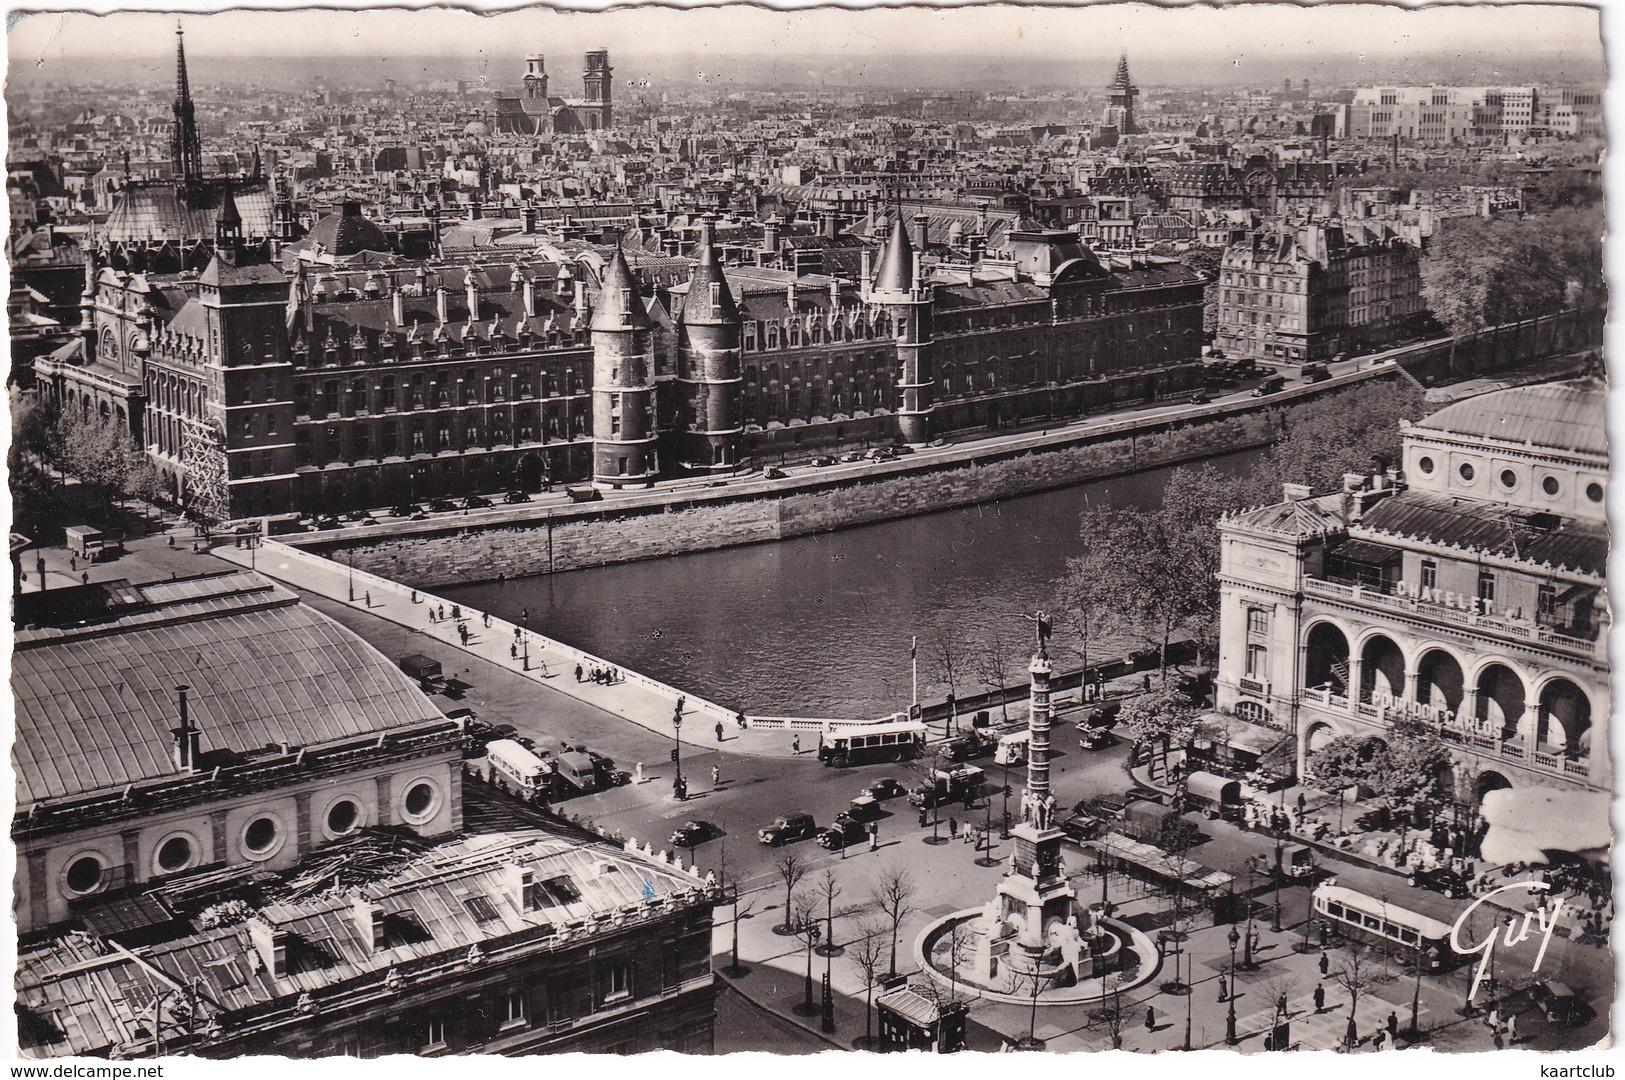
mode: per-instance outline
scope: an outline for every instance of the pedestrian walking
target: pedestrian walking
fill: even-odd
[[[452,612],[452,617],[457,620],[461,620],[462,614],[459,605],[453,605]]]
[[[714,764],[711,769],[712,788],[716,789],[720,787],[720,767]]]
[[[70,570],[77,571],[77,556],[70,556]]]
[[[958,825],[957,818],[950,816],[949,826],[951,839],[957,839],[958,833]]]
[[[428,611],[428,618],[432,626],[438,622],[435,609],[431,608]]]
[[[583,664],[577,663],[574,668],[576,681],[580,684],[583,680]],[[518,631],[516,628],[516,638],[518,635]]]
[[[1287,994],[1283,992],[1279,995],[1276,1003],[1277,1009],[1281,1016],[1285,1017],[1289,1015]]]
[[[444,605],[436,605],[436,613],[437,619],[442,620],[445,618]]]
[[[518,648],[517,644],[510,643],[510,659],[517,659],[518,655]]]
[[[364,599],[365,605],[369,610],[372,605],[370,593],[370,589],[364,593]]]
[[[89,577],[88,571],[84,572],[81,572],[81,579],[82,585],[88,585]]]
[[[875,851],[878,847],[878,822],[871,822],[868,827],[869,831],[870,850]]]
[[[1225,976],[1220,975],[1218,981],[1218,1001],[1222,1003],[1228,1000],[1228,984]]]
[[[1501,1050],[1505,1048],[1505,1043],[1501,1032],[1498,1028],[1494,1033],[1493,1038],[1494,1049]]]
[[[529,617],[528,608],[522,608],[520,616],[520,620],[522,624],[528,625]]]
[[[716,739],[720,744],[724,739],[724,727],[722,722],[718,721],[715,726],[715,731]]]
[[[923,806],[919,812],[918,821],[919,827],[923,829],[928,823],[928,811]]]
[[[746,716],[743,712],[739,712],[736,717],[736,722],[739,729],[744,730],[748,728],[748,721]]]
[[[1314,1005],[1317,1014],[1324,1011],[1326,996],[1324,985],[1317,983],[1313,996]]]
[[[1151,688],[1151,676],[1148,672],[1143,675],[1142,686],[1144,691],[1149,692]]]
[[[799,734],[795,734],[792,739],[792,749],[793,753],[798,754],[801,752]]]
[[[489,612],[484,612],[482,615],[482,623],[484,627],[489,628],[491,624],[491,618]]]
[[[1319,964],[1319,970],[1322,976],[1329,974],[1329,962],[1328,955],[1323,952],[1320,957]]]
[[[1154,1007],[1148,1006],[1146,1011],[1145,1020],[1145,1027],[1147,1031],[1153,1031],[1155,1028],[1155,1014]]]
[[[410,602],[415,605],[420,602],[417,591],[413,588],[410,595]]]
[[[1506,1024],[1506,1032],[1509,1043],[1513,1045],[1517,1044],[1518,1040],[1516,1032],[1516,1026],[1517,1018],[1516,1013],[1508,1016]]]
[[[1390,1037],[1397,1037],[1398,1027],[1399,1022],[1396,1011],[1391,1011],[1386,1020],[1386,1026]]]

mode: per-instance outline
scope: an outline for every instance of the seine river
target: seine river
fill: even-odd
[[[1081,552],[1076,523],[1085,504],[1158,506],[1170,470],[1161,469],[1036,495],[786,541],[438,591],[448,598],[514,620],[527,608],[533,629],[728,706],[760,714],[839,718],[871,717],[906,708],[910,697],[910,639],[917,636],[921,700],[940,700],[946,690],[937,656],[948,641],[963,672],[956,679],[960,696],[983,690],[995,647],[1003,649],[1008,682],[1020,680],[1034,631],[1020,613],[1059,608],[1055,592],[1068,558]],[[1213,460],[1218,469],[1238,474],[1250,468],[1263,451],[1248,451]],[[1121,637],[1090,646],[1092,659],[1119,654],[1139,644]],[[1055,641],[1058,667],[1078,663],[1059,624]]]

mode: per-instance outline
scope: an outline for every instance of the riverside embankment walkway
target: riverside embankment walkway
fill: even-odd
[[[740,729],[738,710],[679,689],[516,624],[374,574],[354,569],[272,540],[241,549],[228,540],[214,546],[211,554],[283,582],[298,591],[313,593],[424,635],[423,654],[438,658],[449,651],[461,651],[522,674],[543,686],[663,735],[673,735],[673,719],[681,709],[683,738],[690,743],[710,743],[717,724],[723,725],[729,752],[767,756],[793,756],[798,735],[802,753],[812,753],[825,719],[747,716],[747,727]],[[589,677],[593,669],[615,671],[613,682],[594,682]]]

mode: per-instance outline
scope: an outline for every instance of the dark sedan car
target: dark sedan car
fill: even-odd
[[[1468,883],[1461,875],[1445,867],[1435,867],[1430,869],[1413,871],[1407,879],[1410,886],[1423,888],[1438,892],[1452,899],[1465,898],[1469,893]]]
[[[686,822],[680,826],[671,834],[670,843],[677,847],[692,848],[716,838],[722,835],[722,830],[716,825],[708,821],[695,820]]]
[[[886,800],[906,794],[906,789],[897,779],[890,777],[884,777],[872,783],[868,788],[863,790],[862,795],[878,800]]]
[[[460,509],[454,501],[448,499],[439,498],[431,500],[428,505],[430,510],[437,512],[448,512]]]
[[[494,505],[490,499],[477,495],[470,495],[464,501],[464,509],[478,509],[489,508]]]

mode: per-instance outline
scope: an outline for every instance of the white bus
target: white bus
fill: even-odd
[[[522,795],[549,794],[553,769],[543,760],[519,743],[508,738],[490,741],[485,747],[493,784],[500,778],[510,790]]]
[[[879,762],[895,762],[917,758],[924,754],[926,727],[922,721],[903,721],[835,727],[820,733],[818,757],[828,767],[843,767]]]

